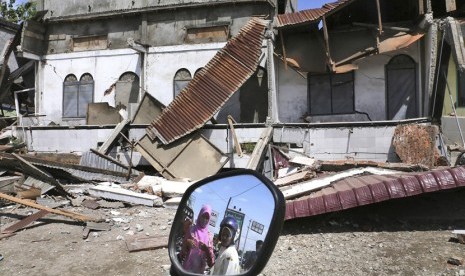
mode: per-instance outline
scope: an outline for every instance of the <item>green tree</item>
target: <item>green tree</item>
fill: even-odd
[[[31,1],[27,1],[27,2],[15,5],[16,0],[5,0],[0,3],[0,16],[6,20],[10,22],[17,23],[27,20],[33,17],[37,13],[36,7],[36,3]]]

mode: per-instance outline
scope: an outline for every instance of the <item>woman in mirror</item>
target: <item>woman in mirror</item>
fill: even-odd
[[[238,229],[238,224],[236,220],[232,217],[225,217],[220,225],[220,239],[221,247],[219,251],[218,256],[212,269],[211,274],[214,275],[235,275],[240,273],[240,269],[239,258],[234,242],[234,238]]]
[[[203,275],[207,264],[210,268],[214,262],[214,258],[212,236],[208,230],[208,226],[212,210],[209,205],[203,205],[197,217],[196,224],[186,227],[183,240],[180,256],[183,261],[183,268],[190,272],[202,274]]]

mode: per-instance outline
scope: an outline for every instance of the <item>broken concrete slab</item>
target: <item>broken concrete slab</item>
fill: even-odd
[[[169,199],[164,202],[164,207],[169,208],[178,208],[179,205],[182,199],[182,197],[175,197],[170,199]]]
[[[145,175],[137,184],[137,187],[142,190],[146,189],[150,186],[154,194],[161,193],[165,197],[173,197],[182,196],[188,188],[189,187],[196,182],[177,181],[169,180],[162,177],[156,176],[149,176]]]
[[[107,231],[111,230],[111,228],[110,224],[103,222],[99,223],[93,222],[87,222],[86,225],[83,230],[83,239],[87,239],[88,236],[91,231]]]
[[[121,201],[133,204],[137,204],[149,206],[154,206],[158,207],[163,206],[163,200],[158,196],[154,195],[144,194],[138,193],[121,188],[110,187],[102,185],[98,185],[100,186],[93,187],[89,189],[89,194],[92,196]]]

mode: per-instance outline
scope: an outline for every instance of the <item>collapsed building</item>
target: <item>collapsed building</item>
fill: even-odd
[[[331,171],[366,166],[407,170],[429,170],[439,166],[452,166],[464,145],[462,130],[465,126],[460,117],[464,91],[463,76],[465,46],[463,39],[465,1],[340,0],[317,9],[295,11],[297,1],[184,1],[129,3],[115,0],[97,4],[84,1],[63,7],[53,0],[39,1],[39,16],[23,25],[21,39],[16,48],[18,56],[31,60],[35,67],[34,113],[18,114],[19,122],[11,132],[26,144],[28,152],[37,155],[46,153],[77,154],[83,166],[98,166],[95,155],[105,156],[126,169],[152,167],[165,178],[196,180],[215,173],[224,168],[254,168],[284,186],[311,177],[298,166]],[[344,191],[386,182],[387,178],[344,183]],[[289,202],[288,218],[323,213],[312,211],[298,212],[304,204]],[[442,174],[449,180],[454,179],[456,185],[436,185],[437,188],[462,186],[461,170]],[[414,192],[407,192],[404,184],[404,196],[440,189],[424,189],[419,179]],[[381,184],[387,188],[384,196],[372,196],[372,202],[394,198],[386,195],[389,185]],[[289,191],[289,199],[304,195],[313,189],[295,192]],[[453,144],[457,150],[453,156],[449,150]],[[320,204],[326,204],[320,194]],[[338,209],[324,208],[324,212]],[[430,179],[442,179],[432,175]]]

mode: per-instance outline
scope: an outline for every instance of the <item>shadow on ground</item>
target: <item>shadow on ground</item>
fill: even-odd
[[[390,232],[401,231],[427,231],[442,230],[465,229],[465,188],[456,189],[424,194],[407,198],[397,199],[375,204],[368,205],[342,211],[304,218],[297,219],[286,221],[283,228],[282,235],[295,234],[324,233],[359,232],[375,232],[386,231]]]

